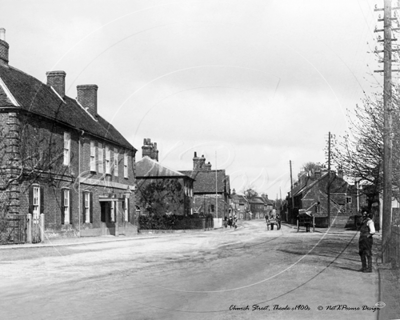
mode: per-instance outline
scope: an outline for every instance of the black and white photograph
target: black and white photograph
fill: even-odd
[[[21,320],[129,319],[136,320],[355,319],[400,320],[400,91],[400,1],[390,0],[73,0],[3,0],[0,6],[0,319]]]

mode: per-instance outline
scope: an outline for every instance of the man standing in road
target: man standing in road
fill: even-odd
[[[362,268],[360,271],[368,273],[372,273],[372,254],[373,236],[375,233],[375,227],[371,215],[367,210],[362,210],[362,221],[360,229],[359,248],[359,254],[361,258],[362,264]]]

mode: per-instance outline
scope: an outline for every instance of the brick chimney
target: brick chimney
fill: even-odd
[[[194,152],[193,163],[193,170],[199,170],[200,168],[200,159],[201,158],[197,157],[197,152]]]
[[[77,99],[80,104],[85,108],[87,108],[90,113],[94,116],[97,116],[97,94],[98,86],[93,84],[89,84],[91,85],[78,85],[77,88]]]
[[[199,168],[204,170],[205,168],[205,163],[206,159],[205,159],[204,155],[202,155],[199,162],[200,166],[201,167]]]
[[[142,157],[148,156],[150,158],[156,161],[158,161],[158,156],[159,152],[157,149],[157,143],[152,143],[150,138],[145,138],[144,141],[142,148]]]
[[[65,81],[66,73],[63,71],[51,71],[46,73],[47,79],[47,85],[53,87],[56,92],[63,98],[65,95]]]
[[[208,163],[204,165],[204,169],[207,171],[211,171],[211,168],[212,166],[210,162],[208,162]]]
[[[159,152],[157,148],[157,144],[155,141],[153,144],[152,155],[152,159],[158,161],[158,156]]]
[[[8,59],[9,55],[8,50],[9,52],[9,45],[5,40],[5,34],[6,30],[4,28],[0,28],[0,65],[5,65],[7,66],[9,61]]]
[[[343,179],[344,173],[342,168],[338,168],[337,173],[337,175],[338,177]]]

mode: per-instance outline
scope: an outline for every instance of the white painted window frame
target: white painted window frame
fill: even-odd
[[[38,224],[39,222],[40,213],[41,209],[41,205],[40,200],[41,198],[40,191],[41,193],[40,186],[33,186],[33,194],[32,198],[33,212],[33,220],[34,224]]]
[[[124,178],[127,179],[129,178],[128,173],[128,155],[126,151],[124,154]]]
[[[96,148],[95,143],[94,141],[90,141],[90,171],[95,172],[96,172]]]
[[[91,211],[90,204],[90,198],[91,194],[88,192],[84,192],[84,207],[85,219],[85,223],[90,223],[90,209]]]
[[[110,165],[111,159],[111,152],[109,147],[107,145],[105,148],[105,173],[109,175],[111,174],[111,163]]]
[[[118,177],[119,172],[118,171],[119,162],[118,161],[119,155],[118,150],[116,147],[114,150],[114,163],[113,167],[114,171],[114,176],[117,177]]]
[[[103,146],[104,145],[100,144],[98,146],[98,172],[100,173],[104,173],[104,151]]]
[[[65,166],[69,166],[70,165],[71,145],[71,134],[68,132],[64,132],[64,164]]]
[[[68,189],[63,189],[63,197],[64,213],[64,224],[70,224],[70,190]]]

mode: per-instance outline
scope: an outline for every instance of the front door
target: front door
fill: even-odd
[[[115,202],[109,201],[105,201],[107,202],[101,202],[101,215],[102,231],[102,235],[115,235],[115,205],[114,207]]]

